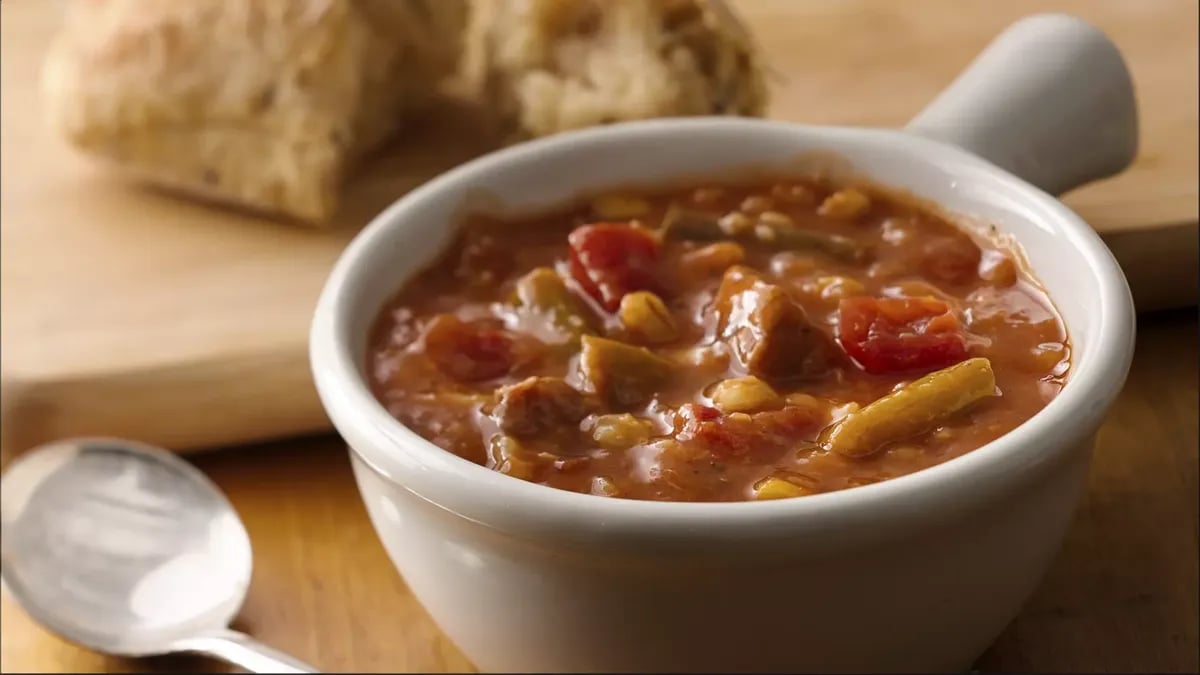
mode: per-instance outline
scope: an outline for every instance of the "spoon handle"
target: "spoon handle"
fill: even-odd
[[[180,641],[174,646],[180,651],[202,654],[236,665],[252,673],[316,673],[320,672],[312,666],[282,652],[261,643],[246,634],[231,630],[223,630]]]

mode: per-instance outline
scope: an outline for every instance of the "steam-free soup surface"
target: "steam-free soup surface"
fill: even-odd
[[[371,341],[369,372],[375,394],[396,418],[448,452],[522,480],[607,497],[685,501],[724,501],[797,497],[877,482],[930,467],[966,453],[1012,430],[1045,406],[1062,388],[1071,354],[1063,325],[1042,290],[1024,272],[1011,251],[962,230],[928,209],[868,187],[840,185],[817,177],[788,177],[655,192],[626,191],[586,200],[548,216],[512,221],[473,217],[443,256],[404,286],[380,317]]]

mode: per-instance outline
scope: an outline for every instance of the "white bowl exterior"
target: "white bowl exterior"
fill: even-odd
[[[520,541],[439,508],[383,477],[352,454],[355,474],[374,526],[409,588],[453,642],[484,672],[965,672],[1024,604],[1056,554],[1085,482],[1091,441],[1071,450],[1069,459],[1035,482],[985,507],[955,514],[952,522],[907,529],[891,540],[815,557],[797,554],[798,549],[820,548],[820,543],[777,541],[766,531],[754,545],[741,547],[737,561],[654,554],[613,554],[604,547],[565,549]]]
[[[627,124],[530,143],[468,164],[425,185],[384,212],[348,249],[331,276],[313,322],[312,359],[319,392],[333,422],[354,450],[356,475],[374,524],[398,569],[440,626],[483,670],[946,670],[966,667],[1015,614],[1054,556],[1079,496],[1094,432],[1126,376],[1133,343],[1133,312],[1124,278],[1094,232],[1054,199],[961,150],[896,132],[799,126],[753,120],[697,119]],[[561,203],[581,191],[795,161],[797,154],[830,150],[868,177],[994,224],[1017,238],[1067,322],[1074,349],[1071,379],[1058,399],[1019,429],[968,455],[915,474],[852,490],[768,503],[688,504],[613,500],[559,491],[510,479],[439,450],[392,420],[361,383],[367,331],[382,305],[409,275],[432,260],[448,241],[463,203],[482,190],[518,210]]]

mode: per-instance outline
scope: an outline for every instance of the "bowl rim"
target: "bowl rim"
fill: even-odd
[[[551,538],[588,545],[603,541],[611,545],[670,550],[717,537],[727,540],[760,540],[764,533],[833,537],[847,541],[882,535],[915,518],[927,521],[985,502],[1064,460],[1072,448],[1089,441],[1124,382],[1132,357],[1135,324],[1132,298],[1123,273],[1095,231],[1060,201],[983,159],[951,145],[896,130],[808,125],[749,118],[701,117],[628,122],[556,135],[505,148],[460,165],[415,189],[384,210],[356,236],[335,263],[319,299],[310,334],[310,360],[321,403],[357,458],[388,480],[434,505],[484,526],[533,541]],[[818,137],[836,153],[838,142],[902,144],[902,151],[922,154],[954,167],[956,179],[989,182],[1019,196],[1027,213],[1053,228],[1064,249],[1082,257],[1095,278],[1094,315],[1098,325],[1090,358],[1075,364],[1067,386],[1046,407],[1012,431],[966,454],[928,468],[865,486],[788,500],[701,503],[616,499],[555,489],[509,477],[446,451],[424,439],[392,417],[371,392],[352,353],[350,297],[375,274],[361,261],[393,228],[404,227],[406,214],[419,204],[447,190],[465,191],[475,177],[498,171],[515,162],[538,162],[555,153],[582,153],[613,140],[694,140],[698,134],[730,132],[799,134]]]

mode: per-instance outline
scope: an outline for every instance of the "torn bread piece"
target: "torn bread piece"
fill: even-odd
[[[427,105],[442,78],[455,71],[467,17],[466,0],[75,0],[68,8],[66,22],[50,47],[43,68],[43,97],[50,122],[78,149],[107,159],[153,183],[190,194],[316,224],[326,221],[336,210],[341,183],[356,161],[390,137],[410,114]]]
[[[464,80],[489,106],[496,106],[502,120],[516,138],[535,137],[605,123],[658,117],[704,115],[763,115],[768,98],[764,64],[751,37],[722,0],[475,0],[467,30],[463,70]]]

